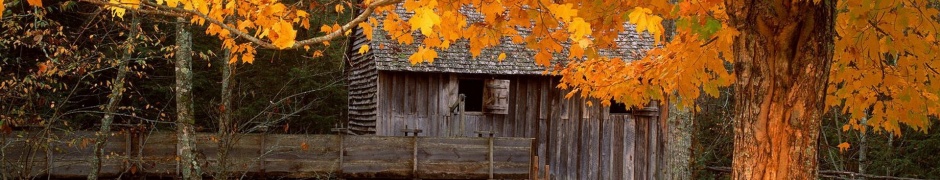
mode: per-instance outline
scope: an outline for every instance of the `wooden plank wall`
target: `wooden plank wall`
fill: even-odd
[[[346,54],[348,58],[345,64],[346,81],[348,92],[348,124],[349,128],[353,134],[374,134],[376,129],[375,127],[376,113],[376,101],[375,97],[377,88],[376,89],[377,74],[375,62],[373,59],[373,51],[362,53],[355,52],[363,45],[368,45],[370,41],[366,39],[362,28],[353,28],[353,35],[349,36],[349,43]],[[360,8],[355,8],[357,12],[362,11]]]
[[[423,137],[353,136],[325,135],[267,134],[239,134],[229,150],[228,173],[293,178],[339,177],[344,178],[400,178],[445,179],[465,178],[472,179],[487,179],[492,166],[494,178],[503,179],[523,179],[528,178],[533,140],[528,138]],[[89,168],[94,132],[81,131],[75,133],[47,136],[52,138],[39,137],[34,133],[25,133],[2,137],[2,142],[6,145],[0,149],[3,154],[2,173],[8,178],[41,177],[47,175],[51,177],[78,178],[87,176]],[[177,172],[175,132],[157,132],[138,136],[115,133],[105,147],[107,157],[102,168],[102,177],[160,176],[175,177]],[[218,171],[217,143],[213,134],[199,133],[196,137],[199,162],[205,175],[209,175]],[[27,142],[29,140],[51,140],[36,144]],[[27,164],[34,165],[26,170]]]
[[[48,174],[55,178],[85,177],[91,168],[90,158],[93,154],[95,132],[87,131],[80,131],[67,133],[63,132],[56,132],[47,134],[35,132],[17,131],[2,137],[0,149],[2,156],[1,169],[4,176],[21,177],[27,176],[32,177]],[[130,137],[126,132],[116,132],[111,134],[104,148],[105,156],[102,160],[102,167],[100,173],[104,176],[116,176],[122,173],[129,158],[130,147],[128,141]]]
[[[480,130],[496,132],[498,137],[526,137],[535,138],[539,165],[550,165],[552,176],[558,179],[649,179],[658,169],[656,162],[648,159],[662,159],[656,154],[662,151],[656,148],[661,140],[656,139],[657,116],[652,113],[616,114],[610,115],[606,107],[601,107],[599,101],[592,101],[593,106],[588,106],[587,100],[580,98],[565,99],[567,92],[556,88],[557,80],[548,76],[501,76],[461,75],[436,73],[393,72],[381,71],[379,75],[377,135],[384,136],[400,136],[405,135],[400,130],[407,127],[422,129],[420,136],[449,136],[454,129],[457,117],[449,116],[448,107],[456,101],[458,81],[462,78],[493,78],[510,80],[509,109],[507,115],[478,113],[470,112],[466,117],[464,136],[477,136],[472,132]]]

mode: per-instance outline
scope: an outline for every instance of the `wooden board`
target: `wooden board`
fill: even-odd
[[[492,152],[494,177],[501,179],[523,179],[528,177],[532,151],[532,138],[427,137],[361,136],[275,134],[236,134],[226,159],[230,168],[228,173],[247,173],[253,176],[272,176],[294,178],[308,178],[334,175],[345,178],[413,178],[446,179],[463,178],[484,179],[489,176],[490,166],[489,156]],[[176,176],[176,135],[171,132],[156,132],[140,135],[114,134],[104,148],[109,157],[103,161],[102,177],[115,177],[123,173],[129,174],[132,164],[138,175],[155,176]],[[5,158],[16,157],[31,157],[33,173],[25,176],[36,177],[42,174],[48,174],[52,177],[78,178],[87,176],[90,164],[86,160],[92,156],[92,144],[82,145],[81,140],[93,137],[93,132],[82,132],[59,135],[51,147],[60,151],[48,151],[44,148],[35,149],[35,153],[27,154],[29,146],[25,145],[28,136],[16,137],[4,137],[4,141],[11,145],[23,145],[6,148],[4,152]],[[195,135],[199,162],[204,173],[211,174],[218,169],[218,144],[214,134],[199,133]],[[7,159],[4,163],[17,162],[20,167],[26,160]],[[141,147],[130,147],[131,142],[140,142]],[[141,153],[128,153],[127,149],[139,149]],[[5,169],[10,174],[23,174],[12,170]],[[141,137],[138,141],[128,137]]]

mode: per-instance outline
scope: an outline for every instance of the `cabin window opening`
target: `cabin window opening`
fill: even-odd
[[[625,104],[621,102],[618,102],[612,99],[611,100],[611,104],[609,108],[609,113],[612,114],[617,114],[630,113],[629,110]]]
[[[465,95],[465,101],[464,110],[470,112],[482,112],[483,108],[483,99],[484,83],[482,79],[460,79],[458,87],[458,93]]]

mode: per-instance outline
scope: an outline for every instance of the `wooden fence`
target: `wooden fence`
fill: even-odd
[[[360,136],[324,135],[269,134],[239,134],[229,150],[228,165],[229,173],[300,178],[321,177],[366,178],[474,179],[528,179],[533,153],[532,138],[440,137]],[[94,133],[88,131],[44,133],[18,131],[3,137],[0,148],[3,177],[81,177],[87,175],[90,169],[89,157],[93,155]],[[130,176],[177,176],[176,138],[175,134],[166,132],[125,133],[114,132],[110,137],[106,146],[101,172],[105,177]],[[196,142],[203,171],[208,175],[218,170],[217,144],[218,140],[214,134],[198,134]]]

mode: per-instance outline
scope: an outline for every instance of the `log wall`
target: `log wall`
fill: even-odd
[[[420,136],[442,137],[447,136],[477,137],[476,131],[493,131],[500,137],[522,137],[535,138],[536,153],[540,165],[550,165],[550,171],[554,179],[650,179],[657,175],[661,165],[662,140],[658,128],[658,112],[657,108],[638,109],[626,114],[610,114],[608,108],[600,106],[600,101],[577,98],[565,98],[567,91],[556,88],[557,79],[550,76],[528,75],[479,75],[380,71],[378,78],[376,134],[382,136],[403,136],[401,129],[422,129]],[[466,112],[463,132],[459,134],[459,118],[451,112],[449,107],[457,101],[459,79],[484,79],[489,78],[510,80],[508,115],[477,112]],[[588,105],[589,100],[593,106]]]

